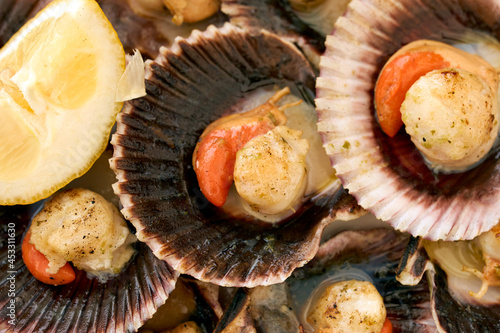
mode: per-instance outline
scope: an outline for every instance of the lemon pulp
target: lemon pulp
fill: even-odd
[[[106,147],[115,116],[122,106],[115,98],[118,83],[125,67],[125,54],[117,35],[97,3],[93,0],[56,0],[50,4],[18,31],[0,51],[0,141],[0,204],[28,204],[47,197],[73,179],[86,172]]]

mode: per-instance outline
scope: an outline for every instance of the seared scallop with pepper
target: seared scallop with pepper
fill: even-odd
[[[46,283],[58,285],[73,282],[70,278],[72,269],[69,262],[79,269],[84,270],[104,281],[112,275],[117,275],[131,258],[135,251],[132,245],[136,240],[135,236],[130,233],[125,221],[115,206],[98,194],[84,189],[73,189],[60,192],[47,202],[44,208],[33,218],[31,226],[23,242],[23,258],[28,268],[36,278]]]
[[[288,107],[300,104],[301,100],[278,107],[276,102],[291,91],[287,86],[279,91],[265,103],[252,110],[223,117],[210,124],[203,133],[193,155],[193,164],[202,193],[215,205],[220,207],[225,203],[234,179],[234,184],[239,198],[246,211],[262,220],[276,221],[288,212],[293,212],[300,203],[306,188],[306,155],[309,150],[308,140],[300,138],[303,132],[286,127],[287,118],[284,111]]]
[[[428,1],[417,6],[415,2],[408,0],[393,2],[352,0],[344,16],[336,22],[334,32],[326,38],[326,49],[320,65],[321,73],[317,81],[317,96],[318,125],[325,147],[339,178],[361,206],[399,230],[429,239],[450,241],[472,239],[496,225],[500,217],[500,209],[497,203],[500,197],[498,158],[499,140],[498,75],[500,47],[496,26],[500,18],[497,3],[493,1],[481,2],[466,0],[459,3],[449,0]]]

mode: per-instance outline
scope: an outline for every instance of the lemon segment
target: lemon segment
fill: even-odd
[[[10,79],[18,86],[33,111],[40,113],[53,112],[58,109],[74,109],[82,106],[95,94],[97,73],[97,65],[96,56],[98,52],[90,42],[85,33],[71,17],[63,17],[57,20],[51,20],[50,24],[46,27],[47,31],[41,31],[37,38],[44,41],[35,43],[28,51],[29,56],[19,68],[13,68],[17,73]],[[71,76],[66,75],[71,72]]]
[[[2,118],[0,126],[0,205],[29,204],[49,196],[72,180],[88,170],[106,147],[116,114],[122,108],[122,103],[115,100],[118,83],[125,69],[125,53],[115,31],[95,0],[57,0],[52,2],[18,31],[0,51],[0,111]]]
[[[39,162],[41,155],[41,145],[35,134],[22,116],[24,110],[7,94],[3,91],[0,91],[0,116],[2,120],[0,123],[0,133],[3,133],[0,137],[0,156],[2,156],[2,163],[0,163],[0,181],[14,181],[20,179],[29,175]]]

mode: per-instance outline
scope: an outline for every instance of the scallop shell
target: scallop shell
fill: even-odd
[[[484,332],[491,333],[500,331],[500,307],[498,287],[489,287],[498,289],[491,294],[496,295],[486,300],[485,297],[479,300],[464,294],[469,287],[478,285],[461,279],[449,279],[445,271],[436,263],[431,262],[423,246],[421,238],[412,237],[401,260],[397,278],[403,285],[414,284],[427,280],[429,285],[430,301],[434,321],[440,332],[458,333],[463,332]],[[427,279],[422,280],[425,272]]]
[[[290,305],[290,300],[287,286],[283,283],[269,286],[263,286],[249,289],[243,288],[239,288],[213,333],[221,333],[228,332],[237,333],[252,332],[287,333],[299,333],[299,322]]]
[[[89,278],[83,271],[78,271],[76,279],[73,283],[57,287],[46,285],[36,280],[27,269],[23,262],[21,252],[21,238],[34,212],[33,207],[13,206],[14,207],[0,207],[0,331],[5,332],[134,332],[155,313],[158,307],[164,304],[174,287],[179,274],[171,269],[167,264],[157,259],[145,244],[137,244],[138,253],[131,264],[116,277],[102,284],[95,278]]]
[[[325,53],[321,60],[321,74],[317,81],[317,95],[318,127],[323,137],[324,145],[343,184],[358,201],[360,205],[397,229],[433,240],[441,239],[448,240],[471,239],[479,234],[492,228],[500,219],[500,165],[497,152],[479,166],[467,172],[452,175],[434,174],[426,167],[420,154],[405,134],[399,134],[392,140],[382,133],[374,115],[373,90],[379,72],[387,59],[403,45],[417,39],[432,39],[441,40],[448,36],[455,36],[469,29],[477,29],[499,38],[500,2],[491,0],[478,1],[424,0],[416,2],[412,0],[352,0],[346,14],[337,21],[333,34],[327,37]]]
[[[436,318],[436,322],[441,331],[450,333],[473,332],[477,332],[492,333],[500,331],[500,304],[486,306],[479,304],[470,304],[461,302],[453,297],[453,295],[448,286],[448,282],[445,272],[436,265],[435,270],[429,271],[430,289],[432,297],[432,308]]]
[[[230,22],[249,31],[258,31],[262,29],[272,32],[289,41],[299,46],[310,61],[317,66],[319,63],[319,57],[324,51],[324,36],[314,30],[296,16],[288,1],[280,0],[223,0],[221,6],[221,11],[228,15]]]
[[[123,45],[126,52],[133,53],[133,49],[138,49],[145,58],[155,58],[158,54],[158,49],[162,46],[172,42],[171,38],[167,36],[164,30],[160,29],[153,19],[137,15],[129,5],[129,1],[117,0],[97,0],[103,11],[117,33]]]
[[[311,297],[316,287],[325,281],[335,279],[371,279],[381,294],[395,332],[435,332],[437,328],[433,324],[430,302],[429,287],[425,280],[414,286],[405,286],[396,281],[395,276],[396,267],[408,241],[408,236],[387,228],[370,230],[344,231],[334,236],[321,245],[315,258],[303,267],[296,270],[288,280],[281,284],[250,289],[239,289],[218,325],[215,332],[224,332],[225,328],[233,332],[244,333],[249,326],[260,332],[278,332],[282,333],[301,332],[313,332],[309,329],[300,330],[300,319],[305,329],[304,314],[305,299]]]
[[[383,298],[387,312],[387,316],[391,321],[395,332],[435,332],[430,309],[429,285],[424,280],[414,286],[405,286],[396,281],[396,270],[408,242],[408,235],[386,228],[378,228],[376,229],[355,231],[351,230],[344,231],[334,236],[321,245],[315,258],[305,266],[295,271],[290,279],[285,282],[290,286],[291,298],[300,299],[298,294],[309,296],[311,292],[311,288],[316,286],[323,281],[332,279],[340,281],[336,278],[347,279],[356,278],[357,271],[371,280]]]
[[[148,64],[146,79],[147,96],[127,103],[118,118],[117,132],[111,140],[116,152],[110,163],[117,174],[118,182],[113,186],[124,207],[122,213],[136,226],[138,238],[148,244],[158,258],[165,260],[176,270],[204,281],[226,286],[254,286],[282,282],[297,267],[314,257],[323,227],[334,219],[336,212],[357,210],[355,200],[348,200],[336,184],[306,201],[295,217],[279,227],[250,223],[243,218],[232,217],[208,203],[200,191],[191,163],[192,154],[199,136],[208,124],[229,112],[256,88],[287,83],[309,99],[314,88],[314,73],[304,56],[291,44],[268,32],[252,34],[227,23],[220,29],[211,26],[204,32],[196,31],[187,39],[178,39],[172,49],[162,49],[160,57]]]

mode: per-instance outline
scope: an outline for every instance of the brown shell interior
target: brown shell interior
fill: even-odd
[[[247,96],[260,87],[287,85],[310,102],[313,96],[315,76],[308,62],[296,48],[273,34],[265,32],[251,34],[228,24],[222,29],[209,28],[206,32],[193,34],[188,40],[179,40],[174,52],[164,49],[160,57],[149,65],[146,83],[148,96],[130,102],[118,119],[118,130],[113,139],[115,155],[111,162],[117,173],[119,181],[115,186],[116,193],[121,196],[124,213],[137,228],[139,238],[147,243],[158,257],[165,260],[177,270],[203,280],[223,285],[248,286],[281,282],[298,266],[311,259],[316,250],[322,229],[334,216],[337,202],[341,197],[336,188],[306,199],[297,213],[279,226],[257,223],[251,219],[235,217],[209,204],[201,193],[191,164],[192,154],[199,136],[209,123],[228,113],[242,111],[237,108]]]

